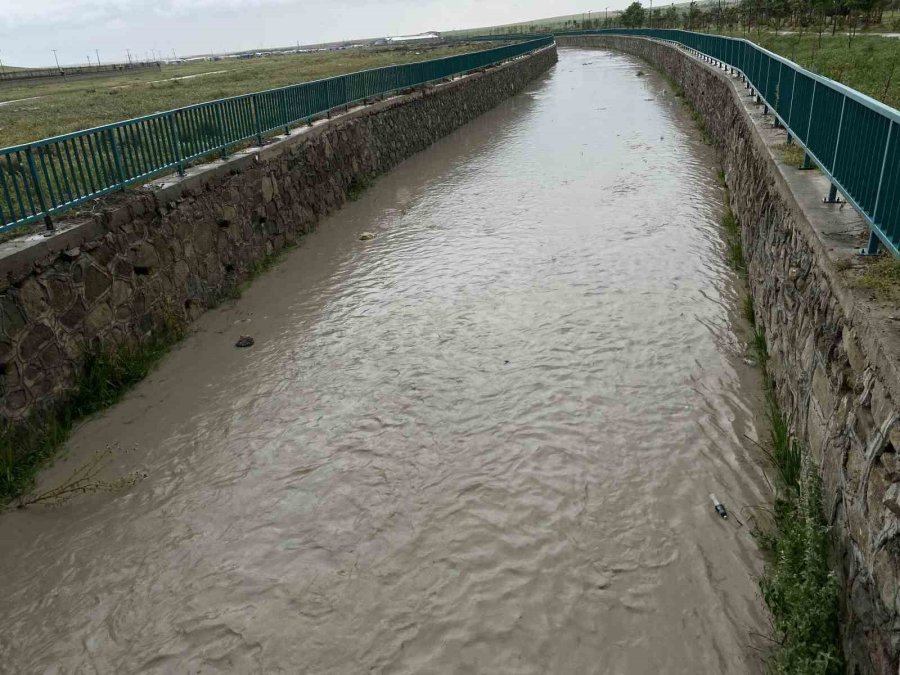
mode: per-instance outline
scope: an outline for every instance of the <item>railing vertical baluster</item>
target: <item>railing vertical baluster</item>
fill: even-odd
[[[842,100],[841,112],[839,118],[836,141],[830,172],[834,175],[837,164],[838,150],[839,150],[843,124],[844,114],[846,106],[847,97],[845,95]]]
[[[894,127],[897,126],[897,122],[892,122],[889,126],[888,133],[885,145],[885,149],[879,179],[876,195],[875,204],[873,210],[872,217],[873,221],[877,221],[878,208],[880,201],[885,173],[886,173],[887,161],[889,154]]]
[[[252,94],[252,102],[255,132],[256,136],[256,144],[261,147],[263,144],[260,119],[258,103],[258,94]]]
[[[14,167],[11,156],[11,154],[7,154],[6,157],[8,174],[12,182],[17,202],[21,216],[20,220],[27,218],[27,212],[25,208],[19,183],[17,176],[18,171]],[[22,169],[18,154],[17,152],[16,156],[19,169]]]
[[[0,169],[0,185],[2,185],[5,199],[8,207],[9,217],[9,222],[11,223],[17,221],[11,195],[9,190],[8,181],[14,181],[16,177],[10,175],[8,180],[5,176],[1,167]],[[4,223],[0,223],[1,226]]]
[[[57,204],[56,194],[54,193],[53,184],[50,173],[48,171],[47,167],[46,154],[47,156],[46,146],[42,146],[38,152],[38,156],[41,166],[41,170],[48,193],[48,210],[52,210]],[[61,194],[61,190],[57,189],[57,193]],[[56,188],[59,188],[58,183]]]
[[[74,195],[69,180],[68,175],[71,170],[71,160],[69,157],[68,149],[65,141],[62,141],[58,146],[60,172],[63,177],[63,182],[65,186],[65,192],[67,196],[67,201],[73,201]],[[69,171],[66,170],[66,166],[64,162],[63,153],[59,149],[60,145],[65,154],[69,164]],[[73,175],[73,182],[74,180],[74,173]]]
[[[180,145],[180,139],[177,128],[177,121],[178,113],[175,112],[167,116],[169,134],[171,139],[171,145],[173,156],[173,161],[176,163],[178,176],[185,176]]]
[[[118,185],[124,185],[125,181],[125,177],[120,156],[120,152],[116,134],[113,129],[107,129],[107,137],[112,147],[115,168],[117,176]]]
[[[33,216],[39,215],[34,203],[32,195],[33,190],[30,190],[24,172],[22,176],[23,189],[29,209]],[[24,159],[21,151],[17,152],[17,159],[20,166],[28,165],[30,171],[33,176],[32,180],[36,182],[36,174],[30,158],[30,153],[31,149],[30,146],[24,151]]]
[[[36,213],[32,203],[32,211],[34,216],[43,215],[47,230],[54,230],[52,221],[48,212],[43,193],[33,159],[33,150],[30,144],[26,149],[26,154],[29,170],[34,186],[35,191],[41,211],[40,214]],[[26,194],[29,192],[26,189]]]
[[[817,87],[818,82],[814,80],[813,92],[811,97],[807,128],[805,136],[802,140],[807,149],[809,145],[809,135],[811,131],[812,121],[816,97]]]
[[[223,123],[223,119],[220,104],[214,105],[214,110],[217,130],[220,142],[220,147],[221,155],[223,159],[227,158],[227,143]]]
[[[798,71],[794,68],[794,74],[788,113],[786,126],[790,128],[792,121],[792,112],[796,89],[796,84]],[[790,139],[790,132],[788,136]]]

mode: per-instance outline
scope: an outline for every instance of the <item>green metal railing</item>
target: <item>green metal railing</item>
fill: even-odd
[[[20,145],[0,149],[0,233],[42,219],[50,226],[52,215],[172,169],[182,174],[186,163],[217,153],[226,154],[229,148],[253,140],[260,145],[267,134],[287,132],[291,125],[306,123],[337,108],[472,71],[536,51],[553,43],[552,35],[490,49],[409,64],[390,66],[249,94],[216,100]]]
[[[743,77],[765,106],[786,129],[790,139],[806,151],[805,166],[810,158],[833,183],[826,201],[835,202],[838,190],[867,222],[871,232],[867,252],[876,253],[879,242],[896,256],[900,256],[900,112],[844,85],[812,72],[747,40],[672,29],[606,29],[555,34],[562,35],[610,35],[647,37],[678,44],[734,70]]]
[[[160,69],[160,63],[155,61],[148,62],[134,62],[123,64],[112,64],[81,66],[65,66],[57,68],[31,68],[19,70],[0,70],[0,84],[7,82],[17,83],[23,80],[65,77],[72,75],[80,75],[100,73],[126,73],[132,71],[138,71],[153,68]]]

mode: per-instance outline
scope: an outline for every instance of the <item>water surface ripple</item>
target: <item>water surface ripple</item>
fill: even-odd
[[[716,518],[707,495],[714,491],[733,509],[764,502],[766,491],[750,438],[758,434],[759,386],[735,330],[740,289],[725,264],[718,224],[722,208],[713,150],[704,146],[672,91],[628,56],[565,49],[556,68],[517,96],[400,166],[335,216],[233,304],[203,316],[196,332],[121,404],[79,428],[67,456],[41,479],[49,485],[106,444],[132,451],[117,457],[113,473],[145,468],[149,477],[125,493],[84,496],[58,508],[32,508],[0,517],[0,668],[9,673],[760,673],[753,636],[767,627],[754,581],[762,564],[748,526]],[[256,338],[251,350],[232,346],[241,333]],[[356,240],[364,229],[378,233],[370,243]]]

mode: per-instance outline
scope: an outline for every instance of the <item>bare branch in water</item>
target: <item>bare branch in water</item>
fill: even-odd
[[[104,450],[95,452],[88,460],[74,470],[68,479],[56,486],[45,491],[35,492],[22,496],[16,503],[17,509],[40,503],[59,505],[79,494],[83,494],[103,492],[117,492],[131,487],[148,475],[142,471],[135,471],[113,480],[104,480],[99,477],[108,466],[114,454],[114,448],[108,445]]]

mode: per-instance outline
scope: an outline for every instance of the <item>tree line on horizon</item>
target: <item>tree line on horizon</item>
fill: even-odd
[[[537,33],[555,30],[589,30],[607,28],[680,28],[690,30],[713,30],[730,32],[792,28],[816,31],[820,33],[845,31],[852,35],[859,30],[879,26],[891,31],[900,31],[900,0],[737,0],[713,0],[709,2],[654,7],[650,10],[637,1],[631,3],[625,10],[612,13],[587,13],[582,16],[555,23],[547,22],[496,27],[489,33]]]

